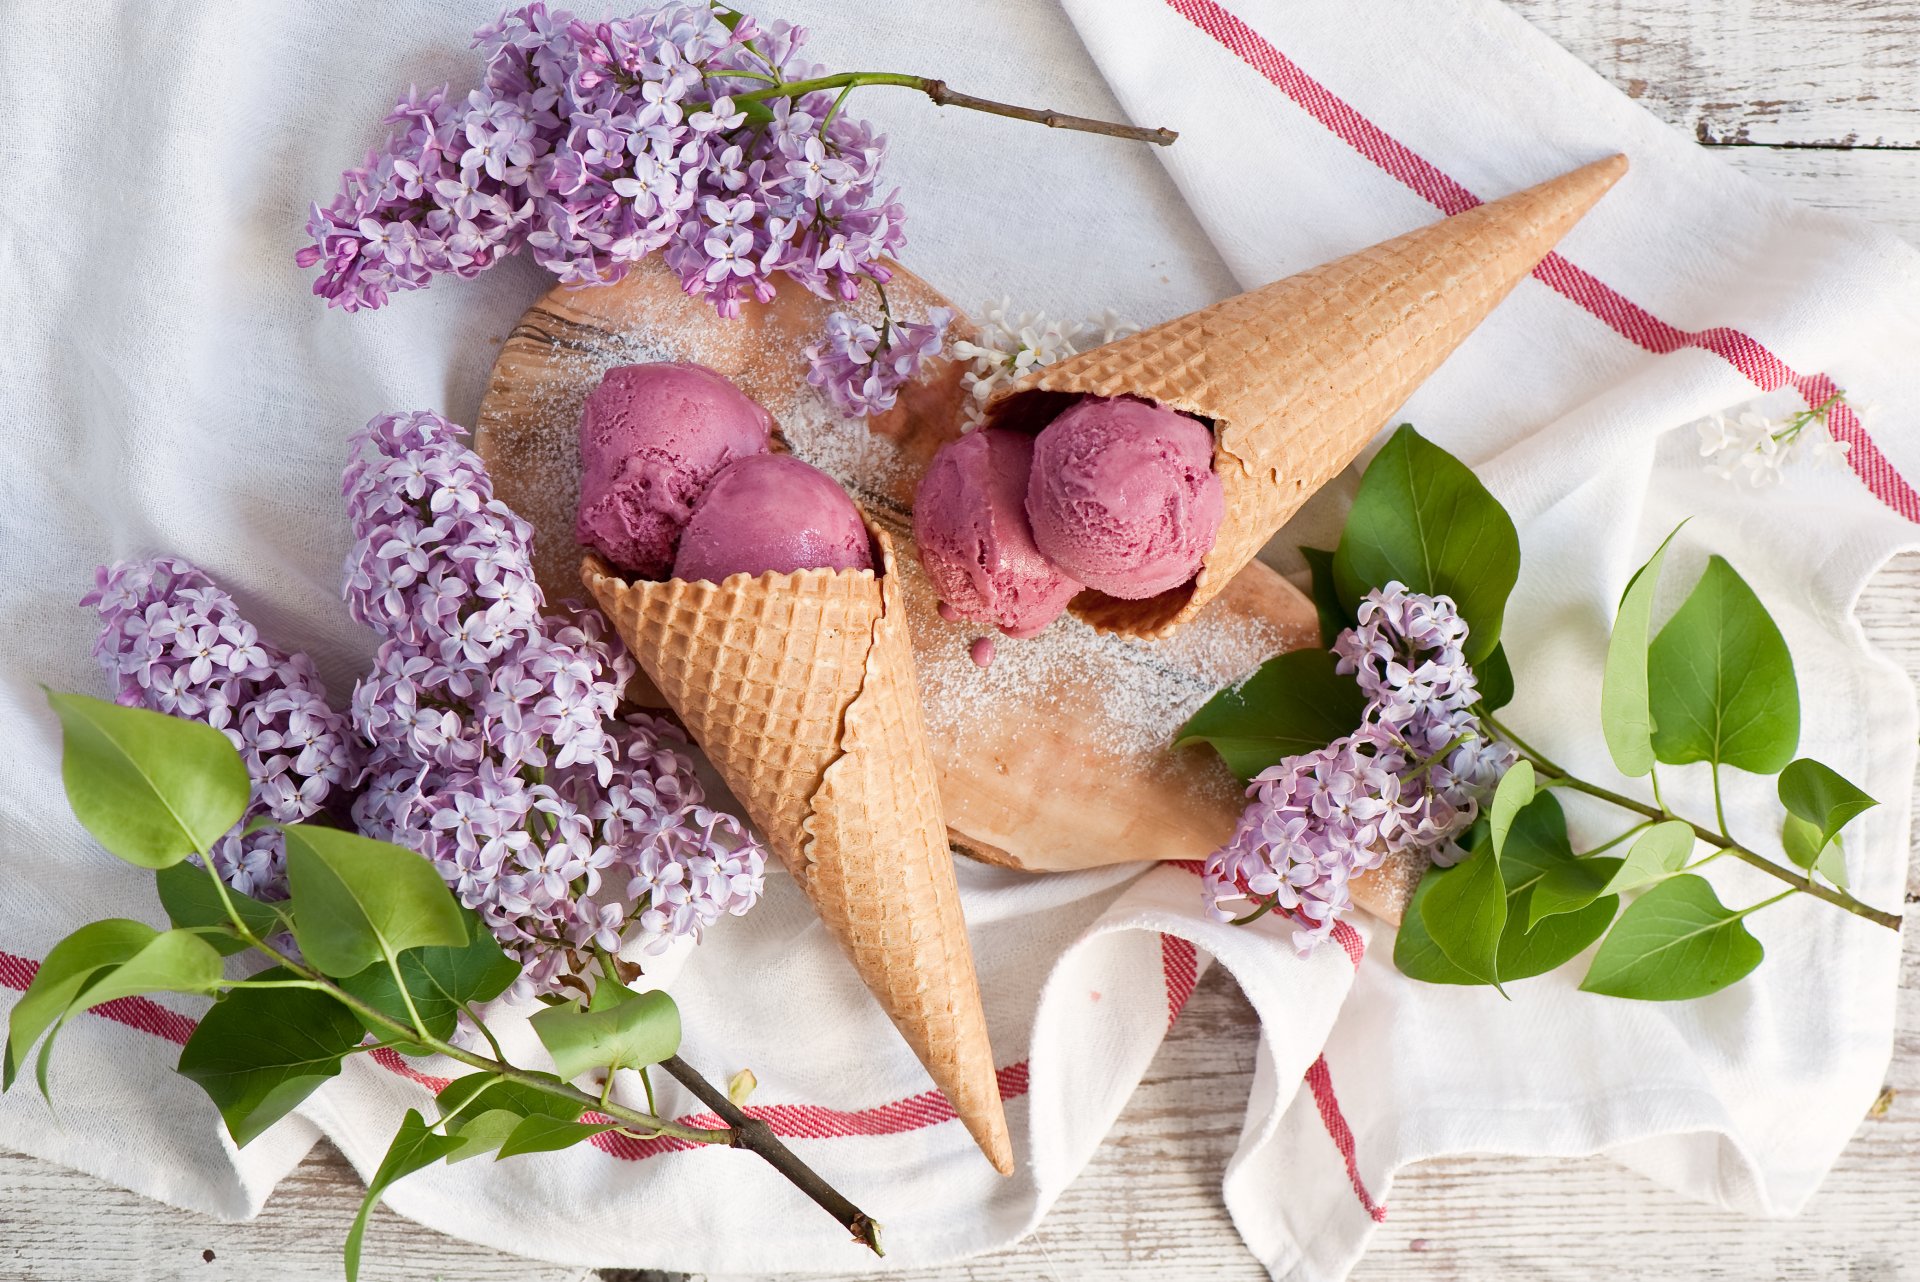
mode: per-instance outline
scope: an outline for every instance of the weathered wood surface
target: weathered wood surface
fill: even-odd
[[[1770,1225],[1691,1204],[1602,1159],[1565,1161],[1472,1156],[1422,1164],[1404,1173],[1392,1192],[1392,1214],[1355,1278],[1724,1279],[1920,1279],[1920,932],[1908,932],[1895,1054],[1884,1115],[1866,1118],[1822,1191],[1798,1220]],[[1862,214],[1920,242],[1920,6],[1905,0],[1508,0],[1516,9],[1666,120],[1719,147],[1723,158],[1807,203]],[[1253,1017],[1225,975],[1214,971],[1198,990],[1109,1139],[1034,1235],[1006,1252],[919,1276],[933,1282],[1076,1282],[1080,1279],[1259,1279],[1220,1205],[1219,1175],[1235,1143],[1251,1075]],[[361,1190],[346,1161],[324,1146],[282,1186],[258,1222],[231,1226],[173,1210],[36,1160],[0,1152],[0,1278],[65,1282],[99,1279],[270,1278],[278,1282],[337,1280],[340,1242]],[[543,1265],[422,1232],[383,1209],[375,1213],[364,1276],[371,1279],[586,1282],[584,1271]],[[1881,574],[1860,603],[1867,633],[1912,675],[1920,676],[1920,556],[1904,557]],[[1907,900],[1920,904],[1920,873],[1913,874]]]

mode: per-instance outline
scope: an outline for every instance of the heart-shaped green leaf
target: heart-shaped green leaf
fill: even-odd
[[[498,1149],[496,1161],[527,1153],[561,1150],[586,1141],[597,1135],[616,1128],[614,1124],[591,1124],[567,1121],[545,1116],[536,1115],[523,1118]]]
[[[1567,837],[1563,810],[1551,793],[1539,793],[1513,820],[1499,860],[1507,890],[1507,910],[1494,965],[1501,984],[1551,971],[1579,954],[1605,932],[1620,904],[1617,896],[1603,896],[1569,912],[1549,917],[1532,926],[1532,899],[1562,867],[1587,862],[1618,863],[1610,859],[1586,861],[1575,858]],[[1488,982],[1452,963],[1428,934],[1426,898],[1452,872],[1431,868],[1416,889],[1395,940],[1395,966],[1411,978],[1433,983],[1472,985]]]
[[[347,1238],[345,1250],[345,1271],[348,1282],[357,1282],[365,1229],[373,1206],[390,1186],[406,1176],[441,1160],[462,1147],[459,1137],[436,1134],[429,1130],[420,1111],[409,1109],[383,1160],[369,1184]]]
[[[1723,558],[1715,556],[1683,605],[1656,636],[1649,651],[1648,670],[1654,753],[1660,762],[1674,764],[1709,761],[1763,774],[1779,771],[1792,759],[1799,735],[1799,706],[1794,667],[1783,637],[1754,592]]]
[[[1334,552],[1317,548],[1301,547],[1300,552],[1308,567],[1310,576],[1310,597],[1315,607],[1319,625],[1322,648],[1330,649],[1343,631],[1355,622],[1340,599],[1334,576]]]
[[[1497,783],[1489,808],[1490,838],[1493,849],[1497,854],[1503,850],[1516,816],[1535,799],[1537,779],[1534,768],[1529,761],[1522,760],[1515,763]]]
[[[250,946],[234,932],[226,908],[205,867],[183,862],[155,872],[156,886],[162,906],[175,927],[199,931],[222,955],[232,955]],[[284,900],[272,905],[228,888],[227,898],[242,921],[256,937],[267,937],[285,928],[281,914],[291,911],[291,904]]]
[[[1825,846],[1820,828],[1792,812],[1783,817],[1781,836],[1783,849],[1792,862],[1803,869],[1809,869],[1815,866]]]
[[[532,1027],[554,1060],[556,1076],[569,1081],[592,1068],[639,1068],[665,1060],[677,1052],[682,1031],[677,1007],[663,991],[632,994],[603,1009],[582,1010],[577,1004],[550,1007],[531,1016]],[[613,989],[612,985],[603,983],[601,989]]]
[[[62,778],[73,814],[104,848],[129,863],[152,869],[166,868],[194,853],[204,853],[240,820],[249,801],[251,785],[244,763],[223,733],[203,724],[74,694],[48,693],[48,700],[64,728]]]
[[[98,979],[85,988],[67,1016],[125,997],[164,992],[210,995],[217,992],[222,979],[221,955],[206,941],[191,931],[174,929],[160,933],[118,967],[102,972]]]
[[[461,1147],[449,1153],[446,1159],[450,1164],[465,1161],[497,1151],[525,1119],[523,1115],[507,1109],[488,1109],[470,1117],[464,1115],[448,1125],[448,1132],[459,1139]]]
[[[1474,668],[1479,694],[1479,704],[1486,712],[1496,712],[1510,703],[1515,693],[1515,681],[1503,643],[1498,645]]]
[[[1510,516],[1466,465],[1403,423],[1367,466],[1333,561],[1340,600],[1350,615],[1368,591],[1397,580],[1417,593],[1450,595],[1470,627],[1465,656],[1476,665],[1486,658],[1499,640],[1505,605],[1518,576],[1520,545]]]
[[[1639,1000],[1685,1000],[1718,992],[1751,972],[1763,959],[1764,949],[1743,924],[1744,913],[1724,907],[1705,878],[1684,873],[1658,883],[1630,904],[1603,942],[1581,987],[1587,992]]]
[[[334,998],[309,988],[286,987],[234,989],[209,1009],[182,1050],[177,1071],[200,1085],[219,1109],[236,1144],[245,1146],[339,1071],[343,1057],[359,1045],[365,1033],[356,1017]],[[254,983],[297,979],[290,971],[276,967],[253,977]]]
[[[409,949],[397,955],[398,970],[429,1035],[443,1039],[453,1034],[462,1005],[489,1002],[505,991],[520,974],[520,966],[503,952],[492,933],[469,910],[460,910],[471,938],[459,948],[427,947]],[[386,1016],[404,1024],[411,1019],[392,970],[381,960],[356,975],[340,979],[341,986]],[[428,1047],[403,1047],[403,1053],[425,1054]],[[369,1027],[378,1035],[382,1029]]]
[[[1316,751],[1357,729],[1365,708],[1365,697],[1352,677],[1336,673],[1334,655],[1325,650],[1295,650],[1271,658],[1241,685],[1219,691],[1181,729],[1175,747],[1204,742],[1213,746],[1231,770],[1245,781],[1287,756]]]
[[[1667,820],[1653,825],[1635,839],[1615,876],[1606,884],[1605,891],[1609,893],[1634,889],[1662,879],[1684,867],[1694,850],[1697,835],[1685,821]]]
[[[294,934],[308,961],[335,979],[356,975],[372,964],[416,947],[462,948],[470,941],[461,908],[429,861],[415,852],[334,829],[299,823],[285,828],[288,878],[292,896],[300,906]]]
[[[32,981],[11,1010],[1,1089],[10,1088],[38,1037],[56,1024],[99,972],[121,965],[152,941],[158,933],[145,923],[123,919],[107,919],[86,924],[56,944],[41,963]]]
[[[1495,851],[1490,844],[1473,852],[1452,868],[1431,870],[1422,882],[1426,893],[1421,901],[1420,918],[1424,930],[1449,963],[1483,983],[1499,985],[1497,954],[1508,911],[1508,898]]]
[[[1618,608],[1605,659],[1601,704],[1602,730],[1617,769],[1629,777],[1645,776],[1654,768],[1648,670],[1650,624],[1658,580],[1666,551],[1679,531],[1677,526],[1627,583]]]
[[[1530,929],[1548,917],[1580,911],[1600,899],[1623,862],[1622,858],[1601,855],[1569,860],[1546,873],[1534,888],[1529,898],[1528,919]]]
[[[1782,772],[1777,783],[1779,797],[1789,813],[1808,824],[1817,835],[1815,857],[1848,823],[1878,803],[1870,796],[1823,763],[1807,758],[1793,760]],[[1812,859],[1801,863],[1802,867],[1812,866]]]
[[[1849,887],[1848,876],[1842,838],[1837,836],[1822,850],[1814,866],[1814,870],[1836,887],[1846,891]]]

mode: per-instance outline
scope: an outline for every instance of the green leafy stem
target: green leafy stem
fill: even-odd
[[[382,1040],[362,1047],[368,1051],[382,1045],[402,1045],[444,1056],[495,1078],[608,1117],[621,1124],[614,1130],[639,1140],[668,1137],[695,1143],[741,1148],[759,1155],[848,1229],[858,1241],[882,1255],[879,1224],[807,1166],[781,1140],[767,1123],[746,1114],[676,1054],[665,1057],[659,1065],[729,1124],[724,1128],[693,1127],[611,1101],[609,1089],[596,1096],[552,1077],[480,1055],[431,1034],[408,998],[409,1018],[405,1023],[361,1000],[324,975],[305,966],[254,933],[236,909],[232,894],[206,859],[207,876],[226,910],[233,934],[297,978],[265,982],[230,981],[223,987],[300,987],[323,992],[351,1011]],[[498,1052],[498,1044],[477,1017],[472,1020]],[[454,1120],[455,1114],[441,1117],[442,1126]],[[610,1068],[605,1079],[610,1087],[614,1074]]]
[[[1502,985],[1554,970],[1599,944],[1582,988],[1607,997],[1683,1001],[1717,992],[1752,972],[1765,955],[1744,919],[1795,894],[1802,894],[1898,931],[1901,917],[1850,894],[1842,830],[1878,803],[1830,766],[1798,755],[1801,697],[1785,637],[1754,591],[1724,558],[1711,555],[1690,592],[1657,632],[1653,626],[1658,584],[1677,527],[1629,579],[1618,604],[1602,671],[1599,733],[1622,777],[1648,779],[1652,803],[1570,775],[1494,715],[1515,696],[1515,676],[1499,636],[1520,566],[1520,543],[1511,517],[1463,462],[1402,424],[1368,463],[1336,550],[1303,549],[1324,644],[1330,649],[1374,591],[1398,582],[1412,592],[1449,599],[1471,629],[1463,648],[1477,680],[1479,723],[1521,755],[1495,786],[1453,865],[1428,867],[1403,914],[1393,956],[1403,974],[1430,983]],[[1325,649],[1281,653],[1238,687],[1222,691],[1194,714],[1176,744],[1209,743],[1241,779],[1351,734],[1365,713],[1358,687]],[[1722,799],[1722,770],[1775,778],[1783,815],[1778,841],[1791,868],[1730,835]],[[1639,817],[1632,829],[1584,853],[1574,850],[1556,790],[1586,794]],[[1697,870],[1728,854],[1786,883],[1786,892],[1744,907],[1727,907]],[[1702,765],[1711,770],[1715,826],[1677,817],[1662,799],[1657,768]],[[1238,921],[1251,922],[1274,904],[1270,896]]]
[[[369,1186],[346,1242],[347,1276],[357,1277],[362,1239],[373,1206],[392,1183],[435,1162],[563,1149],[607,1133],[741,1148],[759,1155],[878,1255],[879,1224],[798,1159],[764,1121],[752,1118],[678,1056],[682,1028],[677,1007],[665,992],[630,990],[613,956],[596,949],[603,973],[579,984],[580,999],[550,997],[529,1023],[554,1063],[551,1074],[510,1064],[476,1008],[501,996],[522,972],[476,915],[459,904],[430,862],[414,851],[329,827],[300,823],[277,825],[285,843],[288,898],[267,903],[231,889],[216,872],[212,853],[247,809],[251,782],[238,754],[222,733],[208,725],[77,695],[48,694],[64,730],[62,776],[75,817],[110,853],[152,872],[169,930],[125,918],[89,922],[55,945],[9,1014],[0,1089],[11,1086],[38,1042],[35,1078],[48,1094],[50,1055],[61,1028],[83,1012],[118,998],[165,992],[215,997],[182,1050],[177,1070],[206,1090],[238,1145],[250,1143],[338,1072],[347,1057],[385,1047],[413,1056],[439,1055],[477,1071],[453,1079],[437,1093],[435,1121],[410,1109]],[[727,1124],[709,1129],[657,1115],[647,1068],[656,1065],[682,1083]],[[632,1109],[610,1098],[621,1069],[638,1071],[650,1108]],[[272,964],[240,979],[226,974],[224,959],[250,951]],[[464,1014],[494,1052],[477,1054],[452,1040]],[[571,1083],[596,1075],[597,1095]]]
[[[1651,822],[1676,821],[1686,824],[1699,840],[1788,884],[1792,890],[1808,895],[1896,932],[1902,927],[1902,916],[1864,903],[1843,890],[1826,886],[1814,880],[1810,869],[1790,868],[1746,847],[1725,834],[1673,813],[1662,804],[1650,804],[1571,775],[1513,732],[1490,713],[1483,718],[1492,729],[1511,744],[1542,773],[1552,778],[1558,786],[1596,798],[1644,817]],[[1716,804],[1719,793],[1716,770]]]

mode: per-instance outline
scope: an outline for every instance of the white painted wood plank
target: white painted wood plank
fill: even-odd
[[[1840,150],[1744,147],[1716,148],[1716,157],[1792,198],[1814,207],[1862,216],[1889,229],[1920,246],[1920,150]],[[1916,100],[1915,115],[1920,119],[1920,100]]]
[[[1707,143],[1818,146],[1920,146],[1920,57],[1920,5],[1902,0],[1507,0],[1514,9],[1659,116]]]

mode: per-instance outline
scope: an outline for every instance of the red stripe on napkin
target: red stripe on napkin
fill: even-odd
[[[1168,1006],[1168,1029],[1172,1028],[1197,985],[1197,951],[1192,941],[1170,934],[1161,934],[1162,954]]]
[[[171,1010],[146,997],[133,996],[113,1000],[92,1008],[90,1013],[180,1045],[184,1044],[197,1026],[196,1021]],[[0,986],[25,991],[39,969],[40,961],[0,951]]]
[[[1308,1070],[1306,1079],[1324,1124],[1342,1158],[1354,1192],[1366,1212],[1375,1222],[1384,1222],[1387,1215],[1386,1206],[1374,1202],[1359,1172],[1353,1133],[1339,1106],[1326,1060],[1322,1054]]]
[[[1376,125],[1294,63],[1245,22],[1213,0],[1165,0],[1171,8],[1265,78],[1342,141],[1445,214],[1452,215],[1482,204],[1481,198]],[[1534,277],[1588,312],[1633,344],[1657,355],[1692,347],[1721,357],[1764,392],[1791,386],[1813,407],[1825,402],[1838,388],[1826,374],[1799,374],[1752,336],[1724,326],[1688,331],[1661,319],[1555,251],[1535,267]],[[1920,496],[1871,439],[1851,406],[1843,404],[1827,416],[1832,436],[1849,445],[1848,464],[1878,499],[1904,518],[1920,524]]]

